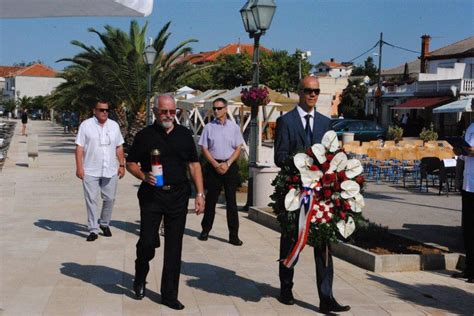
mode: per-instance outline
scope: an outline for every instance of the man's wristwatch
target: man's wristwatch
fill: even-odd
[[[196,193],[196,196],[201,196],[202,198],[206,198],[205,197],[204,193]]]

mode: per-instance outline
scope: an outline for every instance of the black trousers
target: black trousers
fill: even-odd
[[[224,187],[226,202],[226,209],[227,223],[229,231],[229,236],[232,238],[238,237],[239,222],[237,205],[236,200],[236,193],[238,185],[238,166],[234,163],[224,175],[220,175],[210,164],[207,164],[204,171],[205,186],[207,191],[205,202],[205,210],[203,219],[201,223],[202,229],[205,233],[211,231],[215,216],[215,209],[222,187]]]
[[[326,246],[318,247],[314,247],[314,258],[316,266],[316,281],[320,303],[323,302],[330,302],[333,298],[332,288],[333,282],[333,273],[334,275],[332,256],[330,250],[330,245],[328,245],[329,249],[328,254],[328,264],[326,265]],[[292,290],[293,286],[294,268],[288,268],[283,265],[281,261],[279,262],[279,274],[281,289],[281,294],[285,294]],[[294,243],[294,239],[292,240],[291,236],[283,236],[282,233],[280,240],[280,259],[285,259],[289,253]],[[298,257],[296,261],[297,263]]]
[[[188,204],[191,190],[189,184],[185,184],[173,187],[171,190],[167,191],[152,187],[144,182],[140,188],[138,195],[140,207],[140,237],[136,246],[136,252],[137,258],[135,262],[135,282],[145,282],[149,269],[149,262],[154,258],[156,242],[159,237],[158,232],[162,218],[164,221],[164,228],[165,234],[163,268],[161,282],[161,292],[162,298],[173,300],[177,299],[181,264],[182,243],[188,209]]]
[[[474,192],[463,191],[462,192],[462,230],[463,234],[464,244],[466,255],[466,267],[465,272],[472,277],[474,277],[474,209]]]

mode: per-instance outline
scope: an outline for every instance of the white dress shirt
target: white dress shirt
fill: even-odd
[[[470,192],[474,192],[474,157],[464,156],[465,165],[464,167],[464,171],[463,190]],[[474,123],[471,123],[467,130],[466,129],[465,137],[465,141],[470,144],[471,147],[474,147]]]
[[[313,127],[315,114],[315,110],[314,109],[310,112],[309,113],[305,111],[298,105],[297,108],[297,110],[301,119],[304,130],[306,127],[306,119],[305,117],[308,113],[310,116],[310,123],[311,131],[313,131]]]
[[[94,116],[86,120],[81,123],[75,142],[78,145],[84,148],[84,159],[83,163],[84,167],[84,173],[89,176],[110,178],[117,174],[118,168],[118,162],[116,154],[116,148],[124,143],[124,140],[121,134],[119,126],[115,121],[109,119],[102,125],[98,122],[97,118]]]

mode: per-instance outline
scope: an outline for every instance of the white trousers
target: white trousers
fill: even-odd
[[[89,176],[85,174],[83,182],[84,193],[87,211],[88,225],[89,232],[99,233],[99,225],[105,226],[109,226],[111,218],[117,189],[118,178],[117,174],[110,178]],[[99,217],[98,206],[98,195],[100,191],[103,202],[101,213]]]

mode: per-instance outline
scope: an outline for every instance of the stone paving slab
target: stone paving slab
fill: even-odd
[[[152,263],[148,283],[148,296],[140,302],[133,298],[132,287],[139,215],[136,193],[138,182],[128,174],[120,181],[112,225],[113,238],[100,237],[93,243],[86,242],[86,215],[81,184],[74,176],[73,137],[63,134],[61,128],[42,121],[33,121],[29,124],[30,132],[39,136],[40,167],[33,169],[23,166],[27,161],[25,140],[17,129],[9,151],[9,156],[0,175],[0,314],[5,315],[312,315],[318,312],[318,301],[315,283],[315,270],[311,251],[304,250],[296,268],[294,293],[297,301],[294,306],[283,305],[277,301],[279,286],[276,261],[278,254],[279,234],[249,220],[246,213],[240,213],[242,247],[235,247],[227,243],[227,230],[224,209],[220,206],[216,215],[215,226],[207,243],[197,240],[201,217],[189,213],[184,240],[183,261],[180,285],[180,299],[186,306],[185,310],[177,312],[159,304],[163,248],[159,248]],[[450,278],[448,271],[385,273],[373,273],[335,258],[334,294],[341,303],[351,304],[352,310],[344,315],[421,315],[474,314],[474,285]]]

